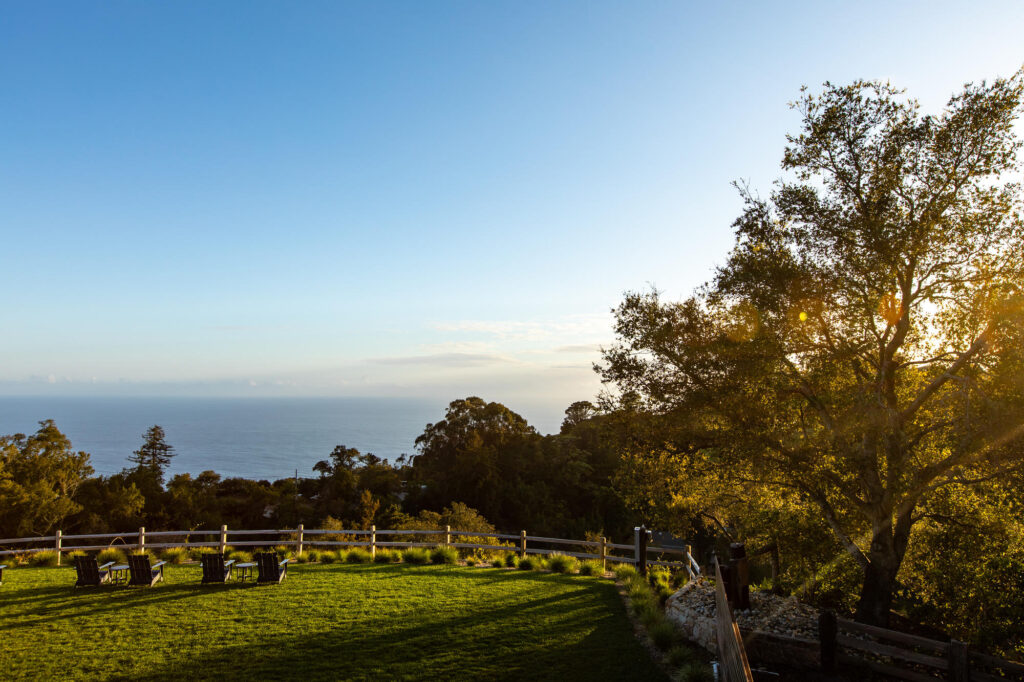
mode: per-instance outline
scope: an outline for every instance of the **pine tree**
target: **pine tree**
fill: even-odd
[[[160,426],[154,425],[143,434],[144,444],[129,457],[129,461],[135,464],[137,470],[146,469],[153,471],[162,483],[164,473],[174,455],[173,447],[165,442],[165,432]]]

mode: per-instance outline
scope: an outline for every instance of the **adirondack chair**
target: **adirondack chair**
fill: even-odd
[[[285,559],[278,562],[277,555],[273,553],[266,552],[256,553],[255,557],[259,573],[257,583],[280,583],[287,576],[287,565],[290,559]]]
[[[224,555],[220,553],[209,553],[200,555],[202,570],[202,583],[224,583],[231,577],[232,567],[236,560],[224,561]]]
[[[93,557],[81,555],[76,555],[74,558],[77,577],[75,587],[96,586],[110,581],[111,577],[109,567],[116,563],[112,561],[99,566],[97,560]]]
[[[151,566],[149,556],[143,554],[141,555],[132,555],[128,556],[128,563],[130,575],[129,585],[138,586],[151,586],[163,579],[163,565],[167,563],[166,561],[160,561]]]

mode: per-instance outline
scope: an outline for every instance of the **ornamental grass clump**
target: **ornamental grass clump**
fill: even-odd
[[[430,560],[430,552],[423,548],[415,547],[403,549],[402,554],[403,561],[410,564],[427,564]]]
[[[711,667],[704,663],[700,662],[692,662],[685,665],[680,669],[675,678],[679,682],[714,682],[715,677]]]
[[[548,566],[554,573],[569,574],[575,574],[579,568],[579,562],[575,557],[559,554],[554,554],[549,557],[548,562]]]
[[[678,642],[678,634],[676,629],[672,622],[663,617],[661,619],[648,626],[648,635],[657,648],[663,651],[668,651],[672,646]]]
[[[370,551],[360,548],[354,548],[345,553],[345,560],[347,563],[366,564],[372,562],[372,557]]]
[[[665,660],[670,668],[676,669],[688,664],[700,662],[700,657],[691,645],[683,644],[676,644],[668,649]]]
[[[59,565],[59,554],[54,550],[44,550],[46,551],[34,552],[29,557],[29,565],[37,567],[51,567]]]
[[[308,549],[305,553],[308,562],[319,562],[321,555],[321,551],[317,549]]]
[[[546,567],[544,561],[541,557],[528,555],[519,560],[518,567],[521,570],[542,570]]]
[[[321,564],[333,564],[339,560],[338,552],[327,550],[322,552],[321,552],[319,560]]]
[[[580,563],[579,568],[579,574],[585,576],[603,576],[604,572],[601,562],[597,560],[588,560]]]
[[[375,563],[387,564],[390,563],[400,563],[402,560],[402,554],[397,551],[389,549],[382,549],[377,551],[374,559]]]
[[[102,565],[111,562],[122,564],[126,561],[125,554],[119,549],[108,547],[97,554],[96,558],[98,563]]]
[[[288,545],[278,545],[273,548],[273,552],[277,555],[278,559],[292,558],[294,553],[292,547]]]
[[[620,563],[612,569],[616,579],[624,581],[634,576],[638,575],[636,568],[630,564]]]
[[[189,552],[187,548],[181,547],[171,547],[163,550],[162,554],[162,558],[169,563],[179,565],[189,560]]]
[[[431,551],[430,556],[431,562],[435,564],[456,564],[459,558],[458,551],[454,547],[438,546]]]
[[[512,568],[517,568],[519,563],[519,556],[513,553],[507,553],[504,558],[504,566]]]

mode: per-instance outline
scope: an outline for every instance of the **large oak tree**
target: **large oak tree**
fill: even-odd
[[[1001,476],[1024,460],[1024,240],[1018,184],[1008,181],[1018,170],[1013,125],[1022,105],[1022,73],[1010,78],[964,87],[938,115],[923,115],[917,104],[887,84],[860,81],[844,87],[827,84],[819,95],[804,91],[794,106],[802,115],[802,131],[789,137],[782,164],[788,175],[765,200],[741,186],[746,208],[734,224],[737,244],[712,281],[685,302],[663,301],[657,292],[630,294],[617,309],[617,343],[604,351],[603,379],[650,410],[672,417],[685,436],[674,445],[694,461],[744,483],[755,494],[795,495],[817,509],[822,521],[862,568],[864,577],[857,618],[886,624],[897,576],[915,525],[937,490]]]

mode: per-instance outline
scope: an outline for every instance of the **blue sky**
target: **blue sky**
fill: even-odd
[[[741,205],[730,183],[743,178],[767,194],[797,115],[786,107],[802,86],[864,78],[890,79],[935,110],[964,82],[1010,74],[1023,62],[1024,3],[1002,3],[364,2],[6,3],[0,7],[0,261],[3,271],[0,394],[411,395],[448,400],[474,393],[547,421],[573,400],[591,398],[600,386],[589,366],[612,340],[610,311],[627,291],[654,286],[679,298],[704,281],[732,244],[730,225]]]

